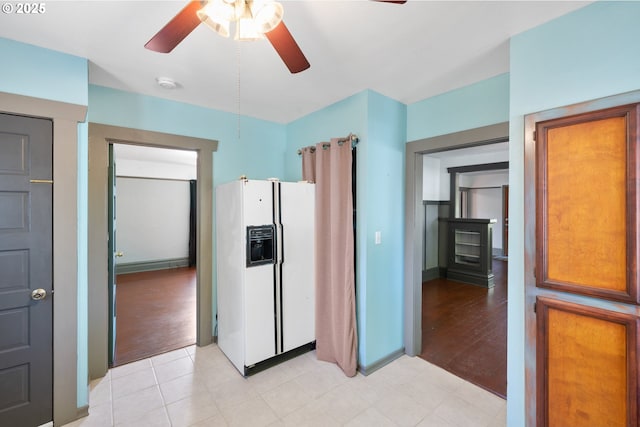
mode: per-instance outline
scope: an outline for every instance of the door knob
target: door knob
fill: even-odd
[[[115,253],[115,256],[119,258],[119,257],[123,257],[124,255],[124,253],[120,251],[119,251]]]
[[[31,296],[32,300],[38,301],[40,300],[44,300],[46,297],[46,290],[40,288],[32,291]]]

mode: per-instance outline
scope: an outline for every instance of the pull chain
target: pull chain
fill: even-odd
[[[240,102],[241,92],[241,88],[240,84],[241,78],[240,79],[241,56],[241,43],[238,41],[236,41],[237,48],[236,52],[237,66],[237,124],[238,142],[240,142],[240,108],[241,100]]]

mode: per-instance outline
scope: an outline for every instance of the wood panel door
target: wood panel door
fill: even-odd
[[[52,298],[53,277],[52,271],[52,122],[48,120],[0,114],[0,426],[37,426],[52,420],[52,386],[53,361]]]
[[[526,313],[528,369],[527,374],[527,397],[536,404],[528,407],[528,425],[558,427],[603,426],[638,427],[638,326],[640,321],[638,281],[640,202],[638,198],[640,157],[640,102],[598,109],[602,102],[546,112],[527,117],[527,133],[525,164],[525,253],[526,296],[532,307]]]

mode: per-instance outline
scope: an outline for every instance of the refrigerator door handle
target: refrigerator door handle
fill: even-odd
[[[283,236],[284,232],[282,224],[277,224],[277,233],[278,233],[276,241],[277,241],[277,263],[282,264],[284,261],[284,251]]]

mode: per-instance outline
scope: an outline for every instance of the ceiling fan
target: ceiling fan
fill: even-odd
[[[239,40],[253,40],[266,37],[275,49],[291,73],[298,73],[309,68],[310,64],[286,26],[282,20],[283,8],[280,3],[269,0],[192,0],[156,34],[145,44],[145,48],[162,53],[169,53],[202,22],[224,37],[228,37],[230,23],[235,21],[236,31],[235,38]],[[407,0],[373,0],[388,3],[403,4]]]

